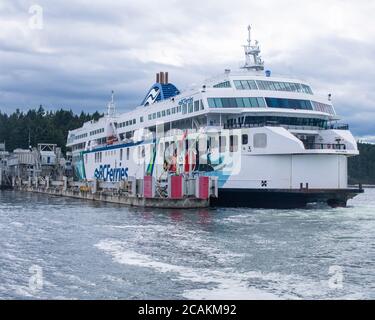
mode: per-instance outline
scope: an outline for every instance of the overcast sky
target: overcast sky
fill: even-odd
[[[350,126],[356,136],[375,141],[375,0],[369,0],[264,0],[260,1],[244,0],[167,1],[125,0],[56,0],[52,1],[0,0],[0,111],[10,112],[18,108],[25,109],[42,105],[47,109],[70,108],[76,112],[85,111],[104,111],[111,89],[115,90],[117,107],[124,111],[138,105],[155,79],[155,73],[159,71],[170,71],[170,80],[182,90],[194,84],[200,84],[207,78],[221,72],[226,68],[236,69],[243,58],[242,46],[247,36],[246,26],[251,23],[253,27],[253,38],[259,39],[266,67],[275,73],[308,80],[316,93],[325,95],[332,92],[336,110]],[[43,10],[42,21],[40,13],[34,5],[39,5]]]

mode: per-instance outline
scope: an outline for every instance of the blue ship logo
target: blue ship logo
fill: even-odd
[[[100,165],[100,167],[96,169],[95,170],[94,175],[96,179],[106,181],[116,182],[127,179],[128,177],[128,168],[113,168],[112,169],[110,165]]]

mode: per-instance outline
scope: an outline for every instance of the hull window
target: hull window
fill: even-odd
[[[256,133],[258,134],[254,134],[253,141],[254,148],[266,148],[267,146],[267,135],[264,133]]]

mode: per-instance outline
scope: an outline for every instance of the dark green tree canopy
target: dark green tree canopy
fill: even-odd
[[[15,112],[9,115],[5,113],[0,113],[0,142],[5,142],[7,151],[12,151],[17,148],[29,148],[29,136],[31,146],[35,147],[39,143],[53,143],[58,145],[65,153],[66,149],[66,142],[68,131],[81,127],[85,121],[96,120],[103,115],[96,112],[93,114],[83,112],[79,115],[74,114],[71,110],[67,111],[62,109],[55,111],[45,111],[41,105],[38,109],[32,109],[24,113],[17,109]]]

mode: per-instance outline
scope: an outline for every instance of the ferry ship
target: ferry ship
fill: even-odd
[[[132,178],[141,179],[146,175],[153,176],[156,181],[165,181],[169,175],[179,175],[192,176],[201,175],[218,177],[218,199],[212,199],[212,206],[275,208],[286,208],[305,207],[308,203],[324,202],[331,206],[346,206],[347,200],[357,195],[362,190],[349,188],[347,165],[348,158],[359,154],[356,141],[346,125],[340,124],[330,95],[324,96],[316,95],[309,84],[302,80],[281,76],[274,76],[271,71],[265,69],[258,41],[252,41],[249,26],[247,42],[244,46],[245,62],[237,71],[227,70],[195,87],[182,92],[170,82],[168,72],[160,72],[140,105],[131,111],[119,114],[116,110],[113,94],[106,115],[98,120],[85,123],[82,127],[69,132],[66,146],[71,149],[76,177],[81,180],[99,180],[115,182]]]

